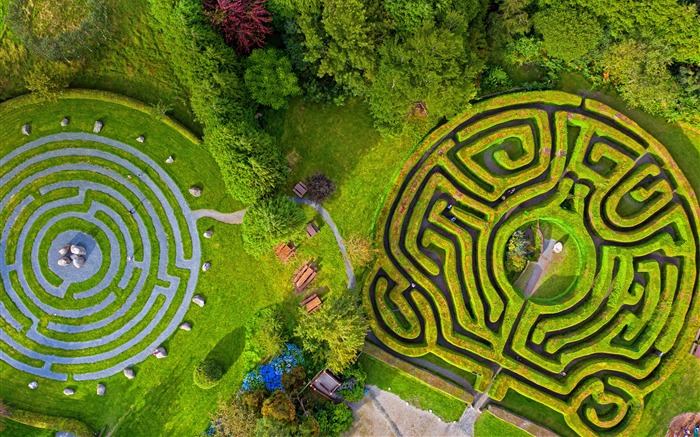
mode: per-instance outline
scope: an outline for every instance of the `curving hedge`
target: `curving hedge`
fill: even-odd
[[[364,288],[364,303],[377,339],[400,354],[416,357],[432,353],[454,365],[480,375],[475,386],[499,401],[512,389],[563,414],[572,430],[581,435],[631,435],[641,416],[645,397],[675,369],[678,354],[685,354],[700,321],[700,300],[697,293],[700,207],[691,186],[663,146],[626,117],[601,103],[560,92],[537,92],[504,96],[477,104],[471,112],[432,133],[401,171],[405,179],[394,188],[380,217],[381,229],[377,237],[384,250]],[[578,251],[573,265],[560,266],[552,250],[555,240],[547,242],[552,263],[527,270],[523,283],[511,284],[505,272],[504,261],[509,237],[519,228],[540,224],[562,230],[564,249]],[[538,298],[540,270],[543,278],[564,278],[557,293]]]

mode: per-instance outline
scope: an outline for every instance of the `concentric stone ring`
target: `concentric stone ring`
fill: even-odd
[[[194,292],[199,272],[201,254],[195,218],[177,185],[161,167],[144,153],[126,144],[98,135],[74,132],[46,136],[27,143],[0,158],[0,218],[2,237],[0,244],[0,274],[4,291],[0,301],[0,359],[20,370],[55,380],[89,380],[107,377],[143,360],[173,333],[185,315]],[[68,244],[78,244],[86,249],[82,268],[58,265],[59,249]]]
[[[631,433],[642,415],[644,397],[672,373],[680,355],[686,354],[698,322],[698,236],[700,209],[694,191],[668,152],[660,143],[625,116],[600,103],[564,93],[542,92],[507,96],[479,104],[475,110],[433,134],[401,172],[405,177],[392,192],[382,215],[380,242],[384,250],[364,288],[364,300],[377,341],[404,356],[420,357],[430,353],[477,375],[474,389],[500,401],[511,389],[562,413],[570,427],[580,435],[625,435]],[[505,260],[511,236],[526,225],[534,229],[547,225],[557,237],[545,241],[544,255],[556,243],[572,257],[566,262],[541,265],[531,273],[558,279],[546,297],[526,293],[529,277],[517,282],[506,276]]]

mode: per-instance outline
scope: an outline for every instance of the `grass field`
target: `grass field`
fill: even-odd
[[[515,426],[501,419],[486,411],[478,418],[475,424],[474,432],[476,437],[525,437],[532,435]]]
[[[415,407],[425,410],[430,410],[447,422],[458,421],[466,407],[465,403],[453,398],[409,375],[389,365],[366,354],[362,354],[360,360],[367,374],[366,384],[373,385],[397,395]]]

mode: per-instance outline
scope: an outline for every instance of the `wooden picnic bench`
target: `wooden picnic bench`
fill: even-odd
[[[286,243],[282,242],[277,245],[275,249],[275,253],[282,262],[286,264],[290,258],[294,256],[296,253],[297,248],[294,246],[293,242]]]
[[[322,301],[317,293],[313,293],[300,302],[300,306],[304,307],[305,305],[308,315],[312,313],[322,306]]]
[[[306,193],[307,192],[307,188],[305,184],[301,181],[299,181],[295,186],[293,189],[293,193],[297,196],[299,197],[303,197]]]
[[[307,262],[295,271],[294,277],[292,281],[294,285],[295,289],[298,293],[304,290],[313,280],[317,274],[317,270],[314,266]]]
[[[312,222],[309,222],[306,228],[306,233],[309,238],[313,237],[315,235],[319,232],[319,229],[315,222],[311,221]]]

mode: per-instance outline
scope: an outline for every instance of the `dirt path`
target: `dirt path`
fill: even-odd
[[[230,213],[223,213],[218,211],[207,209],[203,209],[192,211],[192,213],[196,219],[205,218],[210,218],[218,221],[222,223],[231,224],[241,224],[245,213],[247,208],[241,210]]]

